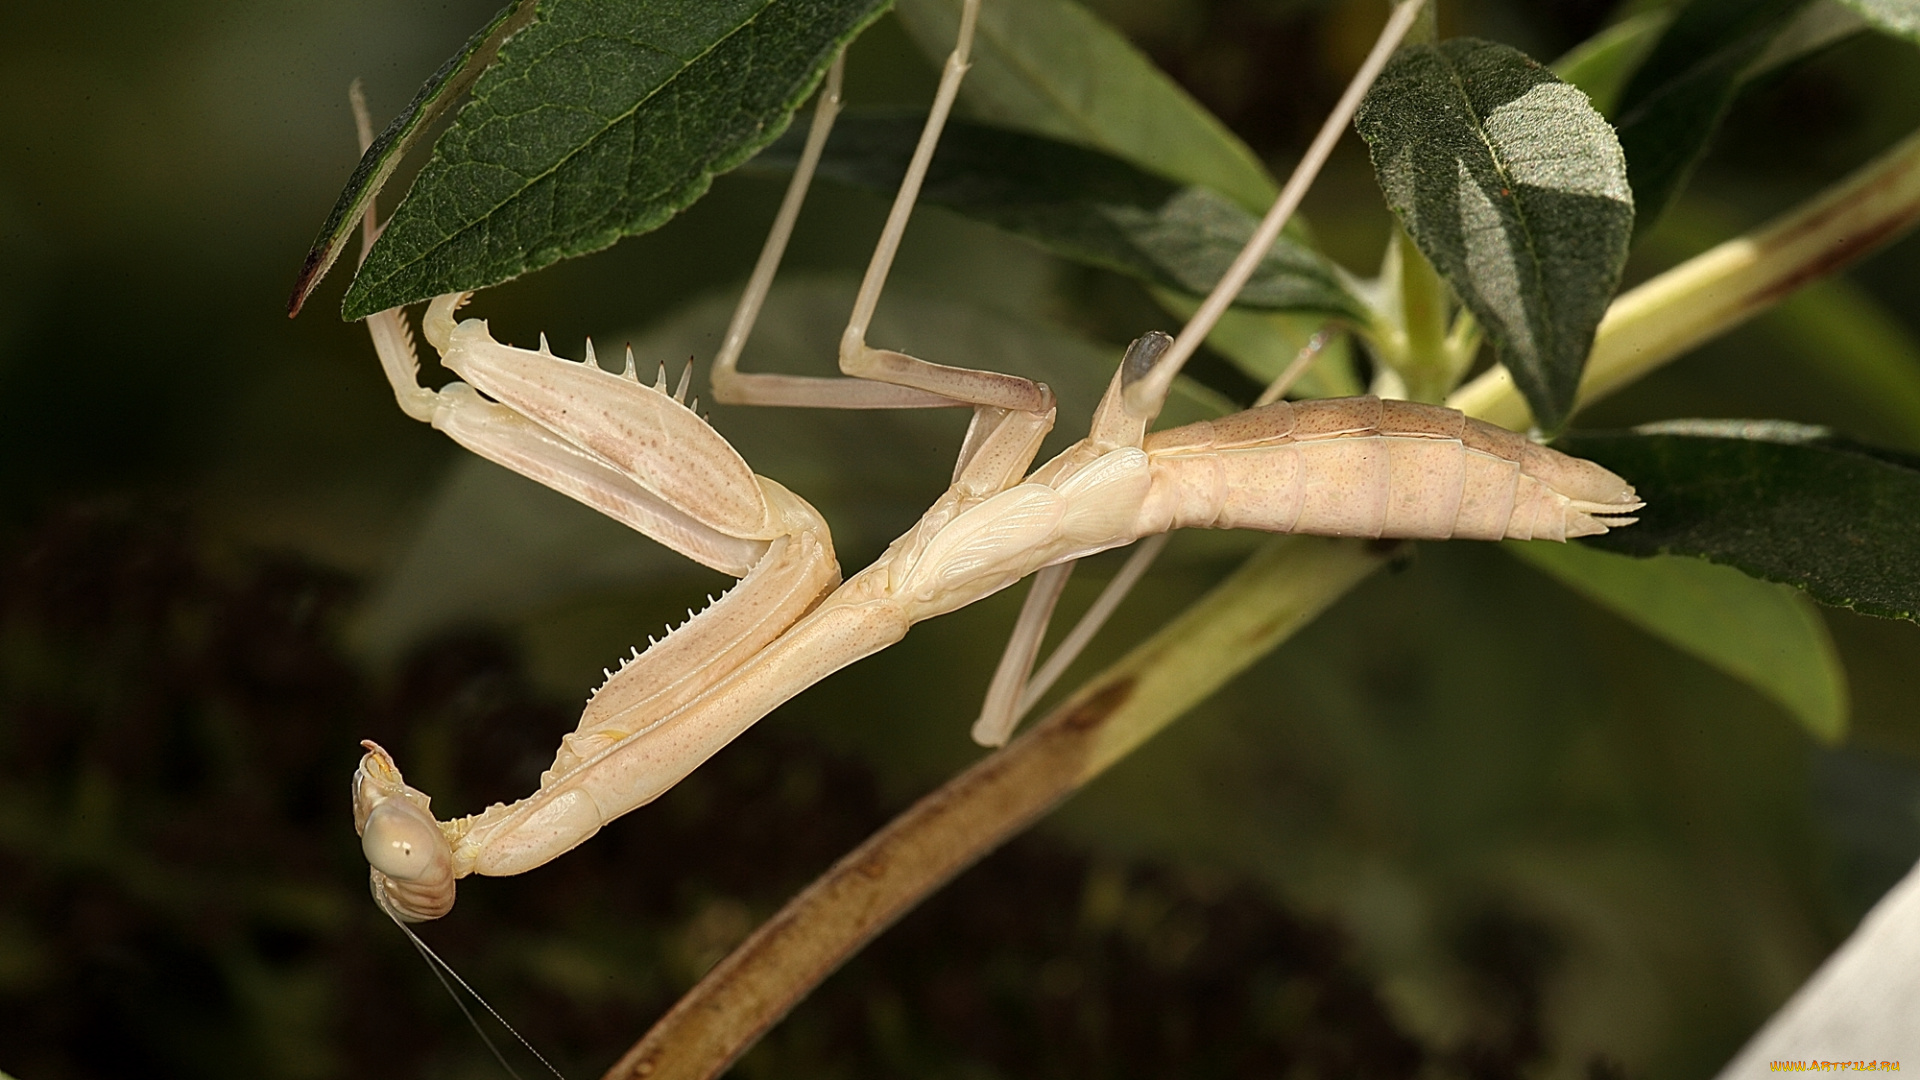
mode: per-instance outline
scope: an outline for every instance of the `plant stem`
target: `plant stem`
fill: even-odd
[[[1461,358],[1449,349],[1449,286],[1403,228],[1396,225],[1391,240],[1398,266],[1397,293],[1403,348],[1396,357],[1390,350],[1384,358],[1398,371],[1406,386],[1406,396],[1413,401],[1436,404],[1444,400],[1464,372]]]
[[[1015,740],[922,799],[817,879],[703,978],[607,1073],[606,1080],[704,1080],[720,1073],[852,954],[935,889],[1039,817],[1308,623],[1383,563],[1391,546],[1286,535],[1270,541],[1240,569]],[[1810,202],[1754,233],[1721,245],[1618,298],[1601,324],[1582,389],[1583,403],[1612,392],[1881,245],[1920,219],[1920,132]],[[1528,423],[1526,406],[1500,368],[1455,392],[1449,405],[1516,429]]]

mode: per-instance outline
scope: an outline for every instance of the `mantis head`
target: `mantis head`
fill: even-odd
[[[451,846],[430,812],[428,796],[406,785],[390,755],[375,742],[362,741],[368,751],[356,771],[353,786],[356,830],[362,837],[362,849],[370,865],[370,889],[379,907],[397,921],[412,923],[437,919],[450,911],[456,895]]]

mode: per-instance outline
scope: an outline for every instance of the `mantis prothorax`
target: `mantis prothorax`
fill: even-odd
[[[1079,558],[1188,526],[1367,537],[1568,539],[1627,523],[1641,503],[1620,476],[1445,408],[1369,397],[1268,404],[1239,414],[1149,434],[1176,374],[1283,226],[1366,90],[1413,20],[1422,0],[1403,2],[1252,242],[1177,340],[1156,332],[1132,343],[1091,419],[1087,436],[1035,470],[1031,464],[1055,417],[1053,394],[1043,385],[1013,376],[938,365],[866,344],[866,330],[966,65],[979,3],[969,0],[932,109],[870,264],[840,348],[841,379],[741,374],[736,363],[776,269],[839,104],[841,61],[835,60],[819,97],[805,151],[712,371],[715,397],[742,404],[860,408],[973,407],[949,490],[873,564],[842,583],[827,524],[808,502],[754,472],[729,444],[660,380],[650,387],[638,380],[630,352],[622,375],[600,369],[590,346],[583,364],[497,343],[481,320],[454,318],[466,295],[438,297],[423,316],[424,336],[461,380],[436,391],[420,387],[408,328],[398,308],[370,317],[369,329],[402,408],[480,454],[596,508],[696,561],[742,579],[710,607],[626,662],[595,693],[533,795],[440,823],[384,750],[371,742],[354,780],[355,815],[378,903],[399,920],[435,919],[451,909],[457,877],[529,871],[588,839],[608,821],[654,799],[761,717],[828,674],[900,640],[913,623],[960,608],[1042,570],[974,735],[997,746],[1035,695],[1027,676],[1067,566]]]

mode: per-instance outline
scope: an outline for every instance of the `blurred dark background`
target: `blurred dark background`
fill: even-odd
[[[335,318],[342,273],[291,323],[283,306],[301,257],[356,159],[345,86],[362,77],[376,117],[390,117],[495,4],[88,3],[13,6],[0,50],[0,531],[0,1070],[22,1080],[122,1076],[488,1076],[499,1072],[405,939],[371,907],[345,794],[363,736],[393,748],[444,818],[529,790],[603,665],[715,586],[716,578],[460,451],[395,409],[362,330]],[[856,959],[738,1066],[743,1076],[1698,1076],[1714,1070],[1920,854],[1920,725],[1910,688],[1920,628],[1829,612],[1855,694],[1853,729],[1840,747],[1820,747],[1766,698],[1649,638],[1488,545],[1424,545],[1023,838],[983,863]],[[456,914],[423,934],[571,1077],[594,1076],[761,917],[908,802],[978,755],[965,733],[1018,601],[1016,592],[939,621],[783,708],[665,798],[537,874],[465,884]],[[1676,416],[1765,416],[1824,423],[1885,446],[1920,447],[1920,240],[1910,237],[1583,416],[1595,428]],[[882,315],[891,341],[948,357],[965,341],[1060,385],[1070,430],[1129,335],[1171,322],[1131,283],[1058,263],[982,228],[930,210],[918,217]],[[1747,90],[1692,186],[1634,257],[1638,279],[1788,208],[1920,124],[1920,53],[1861,34]],[[629,340],[648,359],[704,361],[779,196],[780,178],[739,174],[661,231],[490,292],[481,301],[503,340]],[[1376,0],[1102,0],[1095,4],[1282,173],[1371,41],[1386,6]],[[714,411],[751,462],[822,507],[849,569],[871,557],[944,486],[960,419]],[[822,371],[884,206],[865,194],[817,190],[749,365]],[[1604,0],[1448,0],[1443,25],[1553,59],[1619,14]],[[1246,537],[1184,536],[1081,669],[1089,673],[1218,579],[1250,546]],[[1351,269],[1370,274],[1389,227],[1358,140],[1349,139],[1307,206],[1322,245]],[[855,45],[848,78],[854,104],[922,104],[935,72],[890,17]],[[1066,600],[1083,605],[1113,564],[1095,562]],[[1216,364],[1218,390],[1246,392]]]

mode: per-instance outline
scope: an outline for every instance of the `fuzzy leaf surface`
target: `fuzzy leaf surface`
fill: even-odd
[[[1544,430],[1557,430],[1569,413],[1594,333],[1617,286],[1633,230],[1634,206],[1621,151],[1611,128],[1581,92],[1523,54],[1503,45],[1465,38],[1401,49],[1364,101],[1355,123],[1367,142],[1386,200],[1419,247],[1484,327]]]
[[[1684,184],[1752,68],[1782,31],[1791,25],[1810,0],[1696,0],[1683,6],[1622,92],[1614,113],[1643,230],[1651,226]]]
[[[1831,745],[1844,737],[1848,716],[1848,685],[1833,639],[1813,602],[1796,589],[1750,577],[1733,568],[1681,556],[1625,557],[1579,544],[1510,542],[1507,549],[1597,603],[1661,639],[1752,686],[1782,706],[1814,737]]]
[[[1204,295],[1213,287],[1256,228],[1258,220],[1210,188],[1184,185],[1146,171],[1109,154],[1038,135],[959,120],[949,122],[922,189],[921,199],[1014,233],[1059,256],[1116,271],[1189,294]],[[1249,308],[1311,312],[1365,323],[1371,316],[1367,304],[1348,290],[1340,274],[1322,255],[1282,236],[1236,301]],[[838,121],[818,169],[818,175],[886,196],[898,188],[920,131],[920,117],[850,117]],[[754,160],[754,167],[789,169],[797,162],[803,139],[796,130]]]
[[[1838,0],[1854,10],[1875,27],[1885,32],[1920,42],[1920,0]]]
[[[1920,621],[1920,460],[1834,438],[1824,429],[1773,421],[1679,421],[1644,427],[1631,433],[1583,434],[1562,440],[1564,450],[1598,462],[1630,480],[1648,503],[1636,525],[1585,541],[1601,549],[1639,556],[1663,554],[1689,555],[1732,566],[1761,579],[1797,586],[1822,603],[1882,617]]]
[[[489,286],[657,227],[705,193],[714,175],[737,166],[781,133],[841,46],[888,7],[885,0],[546,0],[534,24],[514,36],[482,77],[361,269],[343,304],[348,319],[448,292]]]

